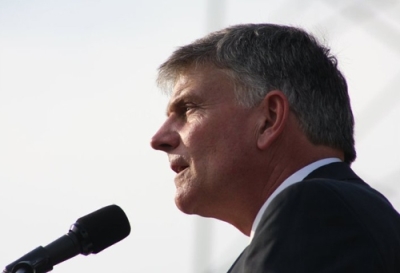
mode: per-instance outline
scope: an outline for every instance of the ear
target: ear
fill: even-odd
[[[261,111],[260,121],[261,125],[259,130],[258,135],[257,145],[259,149],[263,150],[270,146],[281,134],[284,129],[288,119],[289,111],[289,103],[285,95],[281,91],[277,90],[273,90],[268,93],[264,98],[259,107]]]

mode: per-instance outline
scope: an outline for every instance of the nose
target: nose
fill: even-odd
[[[150,144],[153,149],[168,152],[178,147],[179,143],[179,135],[177,131],[173,129],[171,125],[168,120],[167,120],[160,128],[152,138],[150,142]]]

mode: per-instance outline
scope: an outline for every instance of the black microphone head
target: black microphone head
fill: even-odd
[[[87,238],[90,243],[90,252],[95,254],[116,243],[128,236],[131,230],[128,218],[122,209],[116,205],[110,205],[80,218],[76,222],[73,226],[82,233],[86,234]],[[85,255],[90,253],[81,253]]]

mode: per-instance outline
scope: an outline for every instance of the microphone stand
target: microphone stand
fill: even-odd
[[[54,265],[56,265],[80,253],[81,253],[80,242],[77,233],[75,225],[73,225],[69,233],[61,237],[44,247],[40,246],[30,252],[11,264],[7,266],[3,273],[45,273],[51,271]],[[92,246],[89,241],[88,247]],[[88,254],[91,252],[84,252],[84,254]],[[86,237],[89,237],[85,234]]]
[[[40,246],[35,249],[19,259],[15,262],[9,265],[4,269],[3,273],[45,273],[51,271],[53,267],[49,257],[48,253],[44,247]]]
[[[21,267],[17,268],[12,270],[11,273],[36,273],[35,271],[30,265],[26,264],[25,265],[21,265]]]

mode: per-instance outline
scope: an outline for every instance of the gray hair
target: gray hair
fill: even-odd
[[[342,150],[345,156],[344,161],[349,164],[355,160],[356,156],[353,133],[354,129],[354,120],[350,104],[346,81],[337,66],[337,59],[330,54],[330,50],[321,44],[312,36],[301,29],[293,27],[270,24],[247,24],[233,26],[213,33],[190,44],[179,48],[173,53],[167,61],[160,66],[157,82],[160,87],[167,91],[171,90],[179,76],[193,66],[205,65],[210,64],[224,71],[232,80],[235,85],[234,92],[239,103],[250,108],[258,104],[270,90],[279,90],[284,93],[289,102],[291,111],[296,115],[302,130],[314,145],[323,145]]]

